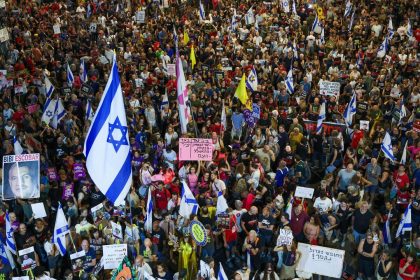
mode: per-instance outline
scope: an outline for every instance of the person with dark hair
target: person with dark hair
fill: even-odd
[[[267,263],[265,267],[264,271],[259,274],[255,276],[255,279],[264,280],[280,280],[280,279],[271,263]]]
[[[37,176],[35,173],[37,169],[35,169],[27,163],[13,163],[9,170],[8,174],[8,178],[9,188],[5,188],[3,196],[5,198],[34,198],[39,197],[40,193]]]

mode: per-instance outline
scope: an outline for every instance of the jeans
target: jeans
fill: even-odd
[[[283,255],[283,251],[279,251],[277,252],[278,258],[277,265],[277,269],[280,271],[282,267]]]
[[[353,230],[353,233],[354,241],[356,245],[357,246],[360,242],[360,240],[366,238],[366,233],[364,234],[362,234],[358,232],[355,230]]]

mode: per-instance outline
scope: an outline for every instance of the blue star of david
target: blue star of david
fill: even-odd
[[[118,152],[119,148],[123,145],[128,145],[127,137],[126,137],[128,130],[127,126],[122,126],[120,121],[118,117],[117,117],[114,122],[113,124],[109,123],[109,132],[107,140],[107,142],[112,144],[113,145],[116,152]],[[119,129],[121,133],[121,139],[114,139],[113,134],[114,129]]]
[[[48,110],[47,110],[46,114],[48,117],[52,117],[53,113],[52,111]]]

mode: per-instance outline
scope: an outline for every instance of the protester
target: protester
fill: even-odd
[[[127,273],[130,265],[138,279],[216,279],[222,265],[228,279],[292,279],[298,275],[296,268],[302,257],[302,243],[347,251],[343,272],[363,277],[415,279],[419,270],[420,176],[419,101],[418,12],[412,2],[402,1],[291,0],[246,2],[224,1],[41,1],[0,1],[0,112],[3,170],[0,210],[1,241],[0,278],[29,275],[36,279],[113,279],[111,273]],[[105,161],[88,159],[89,131],[94,131],[104,107],[108,80],[118,73],[126,117],[105,123],[108,147],[95,155],[127,150],[127,169],[133,179],[120,206],[113,203],[120,192],[114,188],[107,192],[96,180],[112,176],[106,172],[93,176],[89,166],[108,167],[117,173],[114,187],[124,178],[116,160]],[[102,267],[103,246],[127,244],[127,262],[112,271]],[[184,138],[204,138],[210,141],[199,149],[210,150],[208,160],[184,160],[180,147]],[[19,252],[32,247],[37,267],[24,272]],[[40,153],[36,166],[9,160],[10,156]],[[72,265],[71,254],[85,252],[81,271],[68,270]],[[292,243],[277,244],[281,229],[292,232]],[[204,240],[197,241],[197,228],[191,229],[196,221]],[[306,197],[298,195],[298,186],[312,194]],[[39,216],[36,203],[43,203],[45,214]],[[119,69],[113,68],[114,57]]]

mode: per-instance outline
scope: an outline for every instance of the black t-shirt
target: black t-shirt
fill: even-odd
[[[374,217],[372,213],[369,211],[368,211],[364,214],[363,215],[360,211],[360,209],[357,209],[354,214],[354,230],[361,234],[365,234],[369,228],[370,222],[373,217]]]
[[[3,267],[0,268],[0,279],[6,279],[4,280],[11,279],[12,269],[10,265],[8,264],[3,264]]]
[[[165,233],[160,227],[159,230],[155,231],[154,229],[152,232],[152,237],[151,239],[153,244],[157,245],[158,249],[161,252],[163,250],[163,246],[165,238]]]
[[[417,208],[420,204],[420,199],[414,198],[412,204],[415,207],[411,207],[412,211],[412,215],[416,216],[420,216],[420,210],[415,209],[416,206]]]
[[[250,212],[247,212],[243,214],[241,219],[241,223],[244,222],[244,226],[245,228],[248,232],[251,230],[257,230],[258,222],[258,215],[252,215],[248,213]]]
[[[95,189],[94,188],[90,194],[90,206],[93,207],[98,205],[104,201],[105,200],[105,196],[99,191],[95,191],[97,190]]]
[[[258,230],[262,233],[271,233],[274,231],[264,228],[267,227],[268,227],[272,225],[275,225],[275,221],[273,217],[270,215],[267,217],[260,215],[258,219],[258,222],[263,224],[262,225],[265,227]]]

